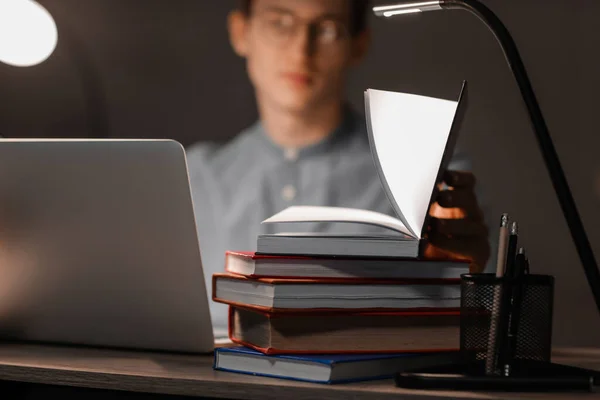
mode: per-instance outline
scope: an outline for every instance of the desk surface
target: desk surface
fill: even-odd
[[[539,399],[571,399],[574,394],[524,394],[423,391],[406,390],[395,387],[392,380],[373,381],[362,383],[331,385],[304,383],[279,379],[256,377],[212,370],[212,356],[200,356],[43,345],[4,343],[0,345],[0,379],[23,382],[140,392],[236,399],[336,399],[451,399],[498,399],[502,398]],[[600,349],[565,349],[555,351],[554,362],[596,369],[600,369]],[[600,399],[600,393],[582,395]]]

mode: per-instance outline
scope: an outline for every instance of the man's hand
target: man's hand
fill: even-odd
[[[425,258],[436,258],[469,260],[471,273],[483,271],[490,256],[490,247],[488,237],[488,229],[485,225],[483,215],[474,192],[475,178],[471,172],[451,171],[445,171],[444,180],[449,189],[439,191],[438,195],[428,212],[432,216],[428,229],[428,235],[429,243],[425,250]]]

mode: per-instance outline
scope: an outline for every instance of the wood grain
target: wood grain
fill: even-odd
[[[216,371],[212,369],[213,355],[190,355],[34,344],[2,343],[0,347],[0,379],[13,381],[138,392],[210,397],[229,399],[252,399],[263,400],[284,398],[293,400],[316,399],[414,399],[501,399],[509,398],[532,399],[571,399],[575,394],[525,394],[416,391],[396,388],[391,380],[385,380],[350,384],[330,385],[314,384]],[[558,349],[552,361],[579,366],[600,369],[600,349]],[[585,398],[600,398],[600,394],[576,395]]]

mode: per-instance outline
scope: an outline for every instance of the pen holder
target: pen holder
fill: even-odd
[[[490,344],[497,333],[497,316],[500,308],[503,285],[515,283],[503,278],[498,278],[493,274],[463,274],[461,280],[460,349],[462,354],[470,359],[485,360],[490,356]],[[551,344],[554,286],[554,277],[546,275],[526,274],[523,278],[523,294],[521,303],[514,355],[514,360],[529,360],[549,362],[551,357]]]

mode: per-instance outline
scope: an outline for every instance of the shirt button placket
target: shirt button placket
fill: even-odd
[[[296,189],[293,185],[289,184],[284,186],[281,192],[281,194],[282,198],[286,201],[292,201],[296,196]]]
[[[292,201],[296,198],[297,192],[296,187],[292,184],[287,184],[282,188],[281,192],[281,196],[284,201],[288,202]],[[292,163],[297,161],[298,157],[298,150],[295,148],[286,148],[284,151],[284,157],[287,161]]]
[[[287,161],[294,162],[298,159],[298,150],[295,148],[286,148],[284,151],[284,157]]]

